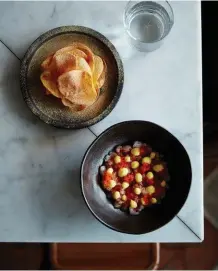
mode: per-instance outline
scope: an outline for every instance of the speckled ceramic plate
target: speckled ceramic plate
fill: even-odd
[[[107,116],[113,109],[118,101],[122,91],[124,78],[123,66],[119,55],[112,43],[104,36],[94,30],[80,26],[66,26],[53,29],[45,33],[35,40],[26,53],[21,65],[20,80],[22,93],[25,101],[33,113],[46,123],[61,128],[83,128],[95,124]],[[40,75],[41,71],[40,66],[43,60],[49,55],[61,48],[69,45],[75,41],[83,43],[90,47],[95,54],[101,56],[105,61],[107,65],[107,71],[105,83],[101,89],[101,93],[98,99],[94,104],[83,111],[72,113],[67,107],[63,106],[60,100],[50,95],[46,95],[40,80]]]

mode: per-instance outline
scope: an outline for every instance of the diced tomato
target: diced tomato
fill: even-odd
[[[141,146],[140,148],[140,152],[141,156],[145,156],[146,154],[146,146]]]
[[[131,173],[129,174],[123,178],[124,181],[130,183],[134,181],[134,175],[135,174]]]
[[[150,170],[151,166],[149,165],[151,164],[145,163],[144,164],[140,166],[139,171],[142,175],[143,174]]]
[[[150,202],[150,196],[149,195],[145,195],[143,196],[144,204],[142,205],[148,205]]]
[[[130,187],[125,190],[126,194],[128,200],[133,199],[131,200],[135,200],[136,196],[137,197],[134,192],[133,193],[132,187]]]
[[[117,191],[121,192],[120,191],[122,190],[122,186],[119,184],[117,184],[113,189],[112,187],[112,191],[111,189],[112,193],[113,193]]]
[[[150,179],[146,178],[146,183],[149,185],[153,185],[154,183],[154,179]]]
[[[128,167],[128,162],[126,162],[123,158],[121,164],[120,162],[121,166],[122,167]]]
[[[152,150],[149,146],[143,144],[140,148],[140,154],[137,156],[132,155],[127,145],[125,151],[123,146],[121,150],[117,150],[121,159],[120,163],[115,164],[114,158],[110,153],[110,159],[104,162],[104,166],[106,166],[106,169],[111,168],[113,169],[113,173],[109,173],[105,171],[102,178],[102,184],[106,190],[113,194],[115,191],[119,191],[121,197],[125,194],[127,198],[125,201],[120,199],[120,204],[118,201],[118,207],[127,210],[129,209],[130,205],[130,201],[133,200],[137,202],[137,207],[135,210],[141,210],[142,205],[147,206],[151,205],[155,201],[151,199],[154,197],[158,200],[165,196],[166,191],[166,187],[162,187],[160,183],[164,180],[167,181],[169,177],[167,167],[163,161],[156,155],[154,159],[151,160],[151,164],[147,163],[142,163],[141,159],[144,157],[149,157]],[[125,155],[129,155],[132,161],[138,161],[140,166],[135,169],[131,169],[131,162],[125,162]],[[129,168],[129,173],[124,177],[119,177],[118,172],[121,168]],[[161,172],[154,172],[153,167],[159,164],[163,164],[164,168]],[[142,183],[137,183],[135,179],[135,173],[142,173]],[[151,190],[146,188],[151,185],[155,187],[155,191],[151,196],[147,193]],[[122,186],[122,182],[126,182],[130,184],[128,188],[124,189]],[[141,195],[136,195],[137,190],[136,192],[135,188],[141,188]],[[112,184],[111,180],[113,180],[116,182],[116,186],[111,189]],[[154,176],[149,173],[147,178],[147,174],[149,171],[153,172]],[[152,179],[148,179],[148,177],[152,177]],[[150,162],[148,158],[147,162]],[[116,155],[116,153],[113,154]]]
[[[124,168],[124,167],[128,168],[129,167],[128,163],[122,160],[121,161],[121,162],[117,164],[114,165],[115,170],[117,170],[117,172],[120,168]]]
[[[103,176],[103,180],[106,181],[110,181],[112,178],[112,174],[106,171],[105,171]]]
[[[105,171],[103,177],[103,187],[106,189],[108,189],[111,181],[112,179],[112,174],[107,172],[108,171]]]
[[[118,171],[120,167],[119,168],[119,164],[116,164],[113,166],[116,171]]]

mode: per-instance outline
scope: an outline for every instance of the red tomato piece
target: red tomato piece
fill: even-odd
[[[115,170],[118,171],[120,167],[119,164],[115,164],[114,167]]]
[[[112,174],[106,171],[105,171],[103,176],[103,180],[106,181],[110,181],[112,178]]]
[[[146,146],[141,146],[140,148],[140,152],[141,156],[145,156],[146,154]]]
[[[129,167],[127,162],[121,160],[121,162],[117,164],[114,165],[115,170],[117,170],[117,172],[120,168],[124,168],[124,167],[128,168]]]
[[[150,170],[151,167],[150,164],[144,163],[144,164],[140,166],[139,172],[142,174],[143,174]]]
[[[149,195],[145,195],[143,196],[144,204],[142,205],[149,205],[150,201],[150,196]]]
[[[133,201],[136,196],[133,191],[131,187],[130,187],[125,190],[126,194],[128,200],[131,200],[132,199]]]
[[[146,178],[146,183],[149,185],[153,185],[154,183],[154,179],[150,179]]]
[[[131,173],[129,174],[123,178],[124,181],[130,183],[134,181],[134,175],[135,174]]]
[[[122,190],[122,186],[119,184],[118,184],[111,190],[112,192],[113,193],[117,191],[121,192],[120,191]]]

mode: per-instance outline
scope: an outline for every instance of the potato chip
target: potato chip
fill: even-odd
[[[71,54],[75,56],[80,57],[86,59],[87,59],[87,55],[82,51],[76,48],[74,47],[76,46],[69,46],[65,47],[57,51],[56,50],[55,56],[59,55],[60,54],[70,53]]]
[[[79,42],[74,42],[69,46],[59,49],[53,54],[49,56],[43,61],[41,65],[43,72],[40,77],[43,85],[46,89],[46,93],[47,95],[51,94],[61,99],[63,104],[68,107],[69,107],[72,112],[80,111],[93,104],[97,99],[99,92],[99,90],[105,82],[106,66],[105,62],[99,56],[95,56],[89,47]]]
[[[94,55],[92,51],[91,51],[89,47],[81,43],[76,42],[72,44],[73,47],[80,50],[86,54],[87,55],[86,60],[90,67],[92,72],[93,72],[94,68]]]
[[[86,71],[88,73],[92,76],[92,72],[90,67],[87,62],[84,58],[77,57],[76,60],[76,69],[79,70]]]
[[[66,98],[62,98],[62,102],[65,106],[69,107],[72,112],[76,112],[84,110],[86,106],[84,105],[78,105],[74,104],[67,99]]]
[[[106,68],[106,64],[101,58],[101,57],[95,55],[94,58],[94,64],[93,79],[93,83],[97,91],[98,93],[99,91],[99,90],[103,85],[105,81]]]
[[[74,43],[71,44],[73,45],[65,47],[57,51],[54,55],[55,56],[62,55],[68,53],[73,55],[77,57],[80,57],[85,59],[89,65],[91,69],[92,70],[93,70],[94,60],[94,55],[92,51],[85,45],[81,43],[76,42]]]
[[[53,54],[49,56],[42,62],[41,66],[43,70],[45,70],[49,69],[53,59]]]
[[[95,102],[97,97],[97,94],[93,86],[92,78],[89,73],[79,70],[74,70],[65,73],[61,75],[58,79],[58,86],[59,90],[63,96],[63,97],[67,99],[74,104],[81,105],[81,104],[89,106]]]
[[[62,54],[54,55],[53,60],[54,64],[56,69],[57,75],[58,76],[62,74],[71,70],[75,70],[76,68],[77,62],[77,58],[73,55],[69,53],[64,53],[66,54]]]
[[[105,62],[103,59],[104,67],[103,72],[101,74],[98,80],[98,87],[100,88],[104,85],[105,81],[107,67]]]
[[[45,71],[41,74],[40,78],[43,85],[46,89],[47,90],[46,93],[47,95],[47,91],[51,93],[53,95],[58,98],[61,98],[62,96],[59,90],[58,89],[56,82],[49,71]]]
[[[94,85],[96,84],[104,69],[104,64],[102,60],[99,56],[95,55],[94,58],[94,64],[93,77],[93,81]]]

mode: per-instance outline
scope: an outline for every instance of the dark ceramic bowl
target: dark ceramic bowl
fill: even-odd
[[[81,168],[81,185],[82,191],[85,201],[93,215],[101,222],[112,229],[120,232],[132,234],[142,234],[151,232],[165,225],[175,217],[184,205],[188,196],[191,184],[192,174],[191,166],[189,156],[181,143],[169,132],[156,124],[145,121],[127,121],[115,125],[109,128],[105,131],[91,144],[84,157]],[[169,187],[165,197],[160,204],[145,208],[138,216],[132,216],[114,208],[110,201],[106,197],[105,193],[99,185],[99,167],[102,165],[104,156],[116,146],[128,143],[132,143],[135,141],[141,141],[150,145],[154,150],[159,152],[164,155],[164,159],[167,163],[170,176]]]
[[[65,26],[53,29],[43,34],[34,41],[29,48],[24,57],[21,64],[20,81],[23,98],[32,112],[43,121],[48,124],[61,128],[80,128],[87,127],[96,123],[104,118],[113,110],[119,99],[123,88],[124,76],[123,64],[117,51],[113,44],[104,36],[100,33],[92,29],[81,26]],[[54,53],[59,49],[72,44],[74,42],[80,42],[86,45],[97,55],[103,58],[107,66],[105,82],[101,89],[100,94],[97,100],[93,105],[82,111],[72,113],[69,108],[65,107],[61,102],[61,101],[52,95],[46,95],[44,88],[40,80],[41,68],[41,64],[45,58]]]

